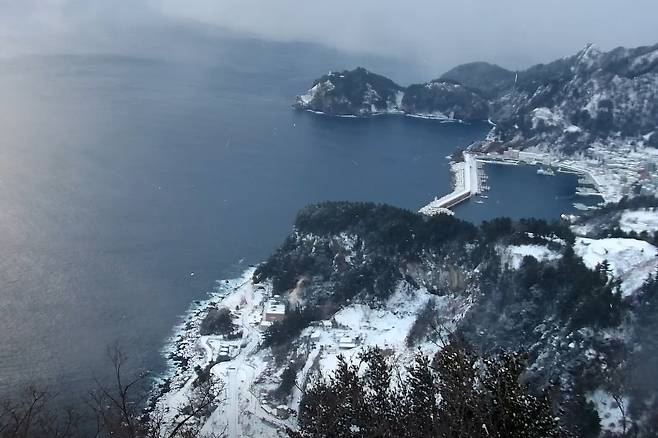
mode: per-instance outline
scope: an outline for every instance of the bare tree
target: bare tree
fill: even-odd
[[[200,438],[203,419],[210,415],[212,408],[217,402],[222,389],[222,384],[211,377],[202,381],[197,381],[175,415],[168,417],[161,411],[144,412],[143,408],[148,394],[147,373],[141,372],[130,378],[124,376],[123,368],[127,360],[126,355],[116,345],[108,352],[113,366],[114,383],[107,385],[97,380],[97,390],[91,393],[90,404],[96,420],[96,437],[109,436],[123,438]],[[210,434],[211,438],[223,436],[224,430]]]
[[[108,350],[114,373],[109,383],[96,378],[95,389],[90,392],[86,404],[89,409],[84,416],[77,410],[58,408],[58,394],[32,389],[27,391],[25,397],[0,403],[0,438],[79,438],[92,436],[98,438],[219,438],[224,436],[226,429],[204,434],[200,433],[204,423],[218,402],[218,396],[222,391],[222,384],[211,376],[202,381],[196,380],[185,401],[179,406],[174,414],[155,410],[149,411],[144,410],[149,392],[148,372],[140,372],[132,376],[126,376],[125,367],[128,358],[117,345]]]
[[[0,438],[26,438],[37,437],[70,438],[77,436],[79,432],[78,427],[80,423],[80,415],[71,409],[53,409],[52,404],[58,395],[30,388],[22,398],[3,402],[0,406]]]

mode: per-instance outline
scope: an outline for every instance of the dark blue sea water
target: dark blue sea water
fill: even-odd
[[[324,118],[290,109],[294,95],[309,86],[312,79],[333,67],[365,64],[402,80],[415,77],[412,68],[402,63],[343,55],[312,46],[233,42],[195,62],[107,56],[33,57],[0,61],[0,334],[0,395],[33,382],[84,389],[92,375],[104,373],[106,347],[118,340],[130,356],[134,367],[158,368],[162,363],[159,349],[192,300],[203,298],[216,279],[236,275],[249,264],[264,260],[288,234],[297,210],[309,203],[330,200],[367,200],[385,202],[415,210],[449,188],[448,154],[485,135],[489,126],[450,124],[392,116],[365,120]],[[468,203],[458,209],[458,216],[477,221],[499,215],[556,217],[570,206],[575,181],[571,177],[541,178],[530,169],[490,166],[490,199],[483,204]]]

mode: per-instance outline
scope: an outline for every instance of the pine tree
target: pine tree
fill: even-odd
[[[481,394],[478,382],[476,363],[477,357],[471,349],[462,339],[452,338],[450,343],[437,353],[433,364],[436,371],[437,385],[442,401],[439,407],[439,415],[441,422],[440,435],[448,437],[473,437],[483,432],[482,426],[484,420],[486,406],[482,406]]]
[[[490,398],[488,407],[489,419],[489,436],[512,438],[539,437],[556,437],[564,435],[552,414],[551,404],[545,395],[537,396],[530,394],[527,387],[519,381],[525,368],[525,360],[524,355],[517,353],[502,353],[496,358],[484,358],[485,372],[483,384]]]
[[[419,354],[415,358],[414,363],[407,369],[408,375],[405,386],[404,398],[402,403],[403,409],[402,416],[408,432],[407,436],[423,438],[437,436],[438,429],[438,409],[437,400],[438,392],[434,376],[430,367],[429,359],[425,355]]]
[[[397,426],[396,418],[399,413],[399,404],[397,400],[397,394],[394,393],[391,387],[393,375],[391,367],[382,350],[376,347],[360,355],[362,360],[367,363],[367,367],[363,374],[363,380],[365,388],[365,402],[368,407],[367,411],[369,418],[368,436],[389,437],[399,436],[401,431],[397,430]]]
[[[341,356],[335,375],[328,379],[319,379],[310,386],[302,401],[299,414],[299,431],[287,431],[292,438],[356,437],[361,438],[389,437],[420,438],[488,438],[492,437],[507,438],[535,437],[547,438],[568,436],[559,428],[547,396],[533,396],[520,381],[525,362],[522,355],[505,353],[494,357],[480,358],[463,341],[453,338],[436,357],[433,363],[422,353],[417,354],[412,365],[407,368],[405,377],[395,383],[390,364],[381,350],[373,349],[360,356],[363,367],[346,363]]]

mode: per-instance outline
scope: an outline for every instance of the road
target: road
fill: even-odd
[[[212,373],[225,383],[223,398],[219,407],[211,414],[202,430],[202,434],[225,429],[227,438],[235,438],[247,436],[277,436],[277,431],[282,431],[288,425],[283,421],[272,414],[261,404],[257,395],[253,390],[258,366],[254,366],[254,357],[258,351],[262,333],[258,327],[248,322],[260,319],[254,317],[262,313],[262,305],[264,298],[260,292],[251,290],[241,299],[240,314],[239,319],[235,322],[242,328],[243,336],[239,343],[242,347],[236,356],[229,361],[216,364],[212,369]],[[226,341],[221,341],[211,337],[201,337],[200,345],[208,361],[217,355],[220,343],[226,345]],[[237,346],[237,340],[230,343]]]

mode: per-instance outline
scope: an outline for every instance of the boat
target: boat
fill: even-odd
[[[542,167],[537,170],[537,174],[539,175],[550,176],[554,176],[555,174],[553,170],[549,168],[544,168]]]
[[[476,200],[475,202],[479,204],[483,204],[485,202],[481,200]]]

